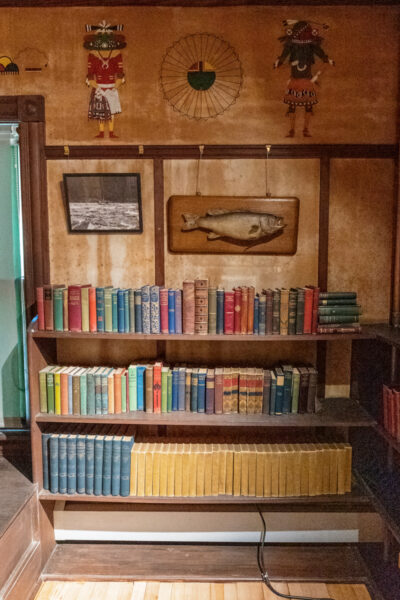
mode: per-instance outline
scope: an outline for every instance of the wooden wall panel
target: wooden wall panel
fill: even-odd
[[[275,71],[272,65],[282,50],[278,37],[283,35],[282,19],[306,18],[330,25],[323,48],[336,60],[336,67],[329,67],[320,80],[318,91],[320,101],[311,124],[312,138],[302,138],[302,123],[298,124],[298,136],[293,141],[321,143],[395,141],[396,100],[398,75],[397,30],[398,7],[307,7],[303,10],[297,7],[244,6],[221,8],[99,7],[66,8],[3,8],[0,24],[1,53],[15,58],[26,46],[41,49],[48,57],[48,67],[44,73],[27,73],[22,70],[20,76],[1,77],[2,95],[42,93],[46,98],[47,142],[52,144],[79,143],[105,143],[94,139],[96,124],[87,120],[87,110],[89,91],[85,83],[87,67],[87,54],[83,47],[85,23],[97,23],[104,19],[111,23],[124,23],[127,46],[123,53],[127,83],[121,88],[122,114],[117,116],[116,130],[121,143],[285,143],[289,126],[282,100],[289,72],[287,65]],[[206,121],[193,121],[176,113],[163,98],[159,85],[159,71],[166,49],[183,36],[203,31],[213,33],[227,40],[238,52],[244,71],[243,87],[238,102],[220,117]]]
[[[111,285],[126,287],[135,287],[154,282],[154,234],[153,201],[153,172],[152,161],[142,160],[109,160],[105,161],[97,160],[86,161],[82,160],[48,161],[48,194],[51,282],[68,284],[88,282],[94,285]],[[106,173],[111,172],[137,172],[141,174],[142,205],[143,217],[143,234],[121,233],[101,234],[69,234],[60,184],[63,173],[90,173],[92,172]]]

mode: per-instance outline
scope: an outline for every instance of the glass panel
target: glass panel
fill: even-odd
[[[0,273],[0,427],[19,427],[27,417],[27,389],[26,330],[24,300],[24,276],[22,242],[22,221],[20,191],[19,153],[17,124],[0,124]]]

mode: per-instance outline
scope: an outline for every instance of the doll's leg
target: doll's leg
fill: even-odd
[[[285,137],[294,137],[295,133],[295,129],[296,111],[295,105],[291,104],[290,104],[288,109],[287,116],[289,117],[290,121],[290,128],[288,133]]]
[[[306,106],[305,109],[304,119],[303,136],[306,137],[311,137],[311,135],[309,131],[309,125],[311,116],[313,115],[312,106]]]

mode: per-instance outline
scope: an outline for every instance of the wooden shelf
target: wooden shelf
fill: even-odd
[[[380,324],[375,324],[368,326],[368,329],[375,338],[376,339],[395,346],[400,346],[400,328],[396,328],[392,326],[387,324],[382,323]]]
[[[234,427],[367,427],[375,425],[375,421],[358,403],[347,398],[324,399],[322,408],[317,413],[307,414],[291,414],[279,415],[257,414],[224,414],[220,415],[180,411],[164,414],[147,413],[142,411],[121,414],[101,415],[59,415],[40,413],[35,416],[36,421],[42,423],[92,423],[151,425],[207,426]]]

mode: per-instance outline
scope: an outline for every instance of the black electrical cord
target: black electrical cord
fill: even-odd
[[[272,585],[267,571],[265,567],[264,560],[264,549],[266,533],[266,524],[261,510],[259,506],[257,506],[257,509],[261,518],[263,526],[260,536],[260,540],[257,546],[257,561],[261,576],[262,581],[271,592],[278,597],[283,598],[289,600],[334,600],[331,598],[314,598],[302,596],[291,595],[282,593],[276,590]]]

